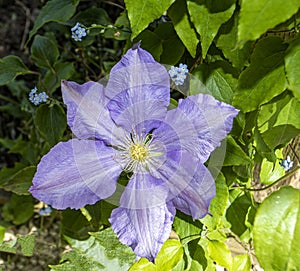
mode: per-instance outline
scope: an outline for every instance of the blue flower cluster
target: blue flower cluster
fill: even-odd
[[[83,26],[82,28],[78,22],[77,22],[75,26],[71,28],[72,38],[76,41],[82,41],[82,38],[86,36],[87,35],[86,30]]]
[[[174,81],[175,85],[183,85],[186,78],[187,74],[189,71],[186,64],[184,64],[180,63],[179,67],[175,67],[173,65],[169,71],[168,71],[171,78]]]
[[[37,88],[36,87],[30,90],[32,91],[29,94],[29,100],[35,105],[37,105],[43,102],[46,102],[49,97],[48,96],[45,92],[42,92],[38,94],[37,92]]]
[[[287,159],[284,159],[280,161],[280,164],[284,169],[286,171],[292,168],[293,166],[293,161],[291,161],[290,157],[288,154]]]

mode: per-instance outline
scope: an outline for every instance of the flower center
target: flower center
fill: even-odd
[[[145,161],[147,156],[147,149],[145,147],[138,143],[134,144],[130,147],[130,154],[133,159],[137,161]]]

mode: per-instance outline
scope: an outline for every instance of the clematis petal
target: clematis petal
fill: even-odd
[[[167,201],[171,200],[175,207],[181,211],[193,217],[193,219],[197,219],[207,215],[211,199],[215,196],[216,192],[214,179],[206,167],[200,163],[199,159],[186,151],[176,152],[178,151],[172,151],[168,153],[168,158],[164,165],[159,170],[162,179],[164,179],[168,186],[170,193]]]
[[[164,66],[155,61],[149,53],[137,45],[129,50],[122,58],[119,63],[112,68],[108,82],[105,91],[105,95],[110,99],[108,106],[111,116],[116,123],[130,132],[138,125],[143,126],[139,129],[147,129],[148,131],[158,126],[159,121],[165,117],[170,99],[169,90],[170,92],[170,81],[168,73]],[[141,125],[145,120],[148,125]]]
[[[34,197],[48,204],[57,209],[73,208],[78,209],[88,204],[93,204],[99,200],[104,199],[113,194],[116,188],[116,182],[122,170],[122,168],[113,160],[114,151],[109,147],[105,146],[103,142],[96,141],[72,139],[67,142],[62,142],[53,147],[41,160],[38,166],[33,181],[33,186],[29,189]]]
[[[113,210],[110,219],[110,221],[112,228],[118,236],[121,242],[131,247],[137,256],[147,258],[151,261],[153,261],[160,249],[163,243],[169,238],[175,213],[175,208],[170,204],[166,204],[165,200],[167,196],[167,191],[162,181],[154,178],[149,175],[143,175],[139,174],[132,177],[126,189],[128,193],[125,192],[122,196],[121,201],[121,206]],[[158,200],[151,201],[148,194],[152,191],[152,196]],[[146,205],[143,201],[147,201]]]
[[[166,147],[175,149],[182,148],[192,153],[200,159],[200,162],[204,163],[208,158],[213,150],[221,144],[221,142],[226,136],[232,128],[233,118],[240,112],[232,106],[216,100],[210,95],[199,94],[195,96],[190,96],[183,100],[179,100],[178,108],[169,111],[164,122],[160,126],[154,133],[159,140],[165,142]]]
[[[115,145],[119,144],[121,139],[124,138],[124,133],[123,129],[117,127],[111,118],[108,110],[106,107],[108,100],[105,96],[103,86],[96,82],[88,82],[81,85],[74,82],[66,81],[62,81],[61,88],[62,86],[62,93],[64,102],[67,106],[67,122],[75,136],[81,139],[95,138],[103,140],[107,143]]]

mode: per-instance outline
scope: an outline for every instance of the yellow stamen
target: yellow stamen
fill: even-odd
[[[133,159],[137,161],[145,161],[147,155],[147,151],[145,147],[140,144],[136,143],[138,144],[133,144],[130,148],[130,154]]]

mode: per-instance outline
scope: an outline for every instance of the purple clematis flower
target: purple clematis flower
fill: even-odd
[[[239,112],[234,107],[218,101],[211,96],[199,94],[179,101],[178,107],[172,110],[167,110],[170,100],[170,78],[164,66],[156,62],[151,55],[137,44],[125,54],[121,60],[112,69],[106,86],[96,82],[90,82],[80,85],[74,82],[62,81],[63,100],[67,107],[67,116],[68,124],[77,138],[56,144],[40,161],[30,191],[33,196],[57,209],[73,208],[77,209],[109,197],[115,192],[119,175],[126,171],[131,177],[120,198],[120,206],[113,210],[110,219],[112,227],[122,242],[131,247],[138,257],[145,257],[153,261],[162,245],[169,237],[176,209],[190,215],[195,219],[201,218],[207,214],[210,202],[215,195],[215,185],[213,177],[203,163],[207,160],[211,152],[215,149],[231,130],[233,119]]]

